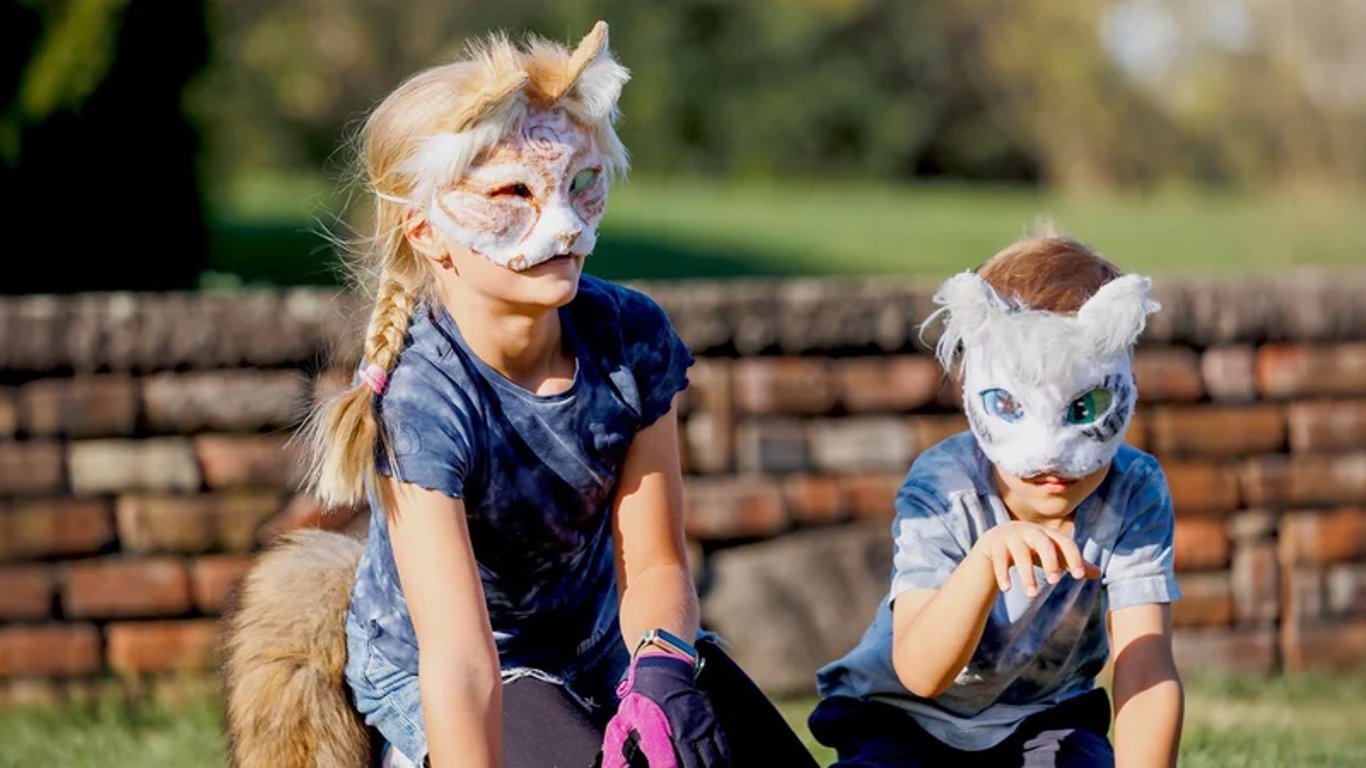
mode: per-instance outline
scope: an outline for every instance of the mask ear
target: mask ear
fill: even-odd
[[[1147,316],[1159,310],[1162,306],[1150,297],[1151,279],[1140,275],[1124,275],[1102,286],[1078,311],[1075,320],[1097,355],[1108,356],[1125,351],[1135,344],[1145,327]]]
[[[933,301],[939,308],[925,321],[927,326],[938,320],[943,323],[943,332],[936,346],[936,355],[946,371],[951,370],[960,344],[980,337],[1010,310],[991,286],[975,272],[963,272],[945,281],[934,295]]]
[[[569,83],[566,90],[571,90],[582,104],[589,117],[595,122],[607,120],[614,116],[622,89],[630,78],[629,71],[615,59],[608,46],[608,28],[606,23],[599,21],[571,57],[569,68]]]

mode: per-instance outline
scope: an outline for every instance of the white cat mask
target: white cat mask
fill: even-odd
[[[929,320],[944,323],[936,354],[946,370],[951,370],[961,348],[964,406],[971,428],[988,459],[1007,473],[1027,478],[1049,473],[1074,480],[1103,468],[1115,457],[1136,407],[1137,394],[1131,366],[1131,350],[1145,326],[1147,316],[1161,308],[1150,296],[1151,279],[1127,274],[1104,285],[1073,315],[1034,310],[1007,302],[980,276],[968,271],[948,279],[933,296],[938,309]]]

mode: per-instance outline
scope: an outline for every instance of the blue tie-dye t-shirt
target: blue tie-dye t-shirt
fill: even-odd
[[[587,669],[617,666],[613,654],[626,658],[619,631],[610,508],[622,464],[634,434],[667,413],[677,392],[685,388],[692,357],[660,307],[645,294],[584,275],[575,299],[559,310],[564,339],[577,361],[573,383],[561,393],[541,397],[507,379],[471,353],[450,314],[436,302],[421,304],[413,314],[407,341],[377,407],[394,455],[392,466],[384,450],[376,450],[380,473],[464,500],[473,551],[479,568],[495,643],[505,675],[529,670],[569,681]],[[348,623],[368,639],[367,648],[412,674],[417,674],[417,640],[396,568],[385,515],[372,492],[370,532],[352,593]]]
[[[893,573],[891,588],[858,646],[843,658],[818,671],[818,690],[823,697],[850,696],[886,702],[904,709],[931,735],[955,748],[973,750],[990,748],[1010,735],[1023,719],[1091,689],[1109,654],[1105,612],[1144,603],[1168,603],[1181,597],[1173,569],[1173,510],[1164,474],[1154,457],[1126,445],[1120,449],[1104,482],[1074,510],[1074,535],[1084,558],[1102,570],[1100,580],[1078,580],[1066,574],[1057,585],[1048,585],[1042,568],[1035,567],[1039,596],[1029,599],[1012,567],[1012,590],[998,595],[988,617],[980,643],[952,685],[934,700],[914,696],[899,681],[892,663],[893,625],[892,601],[904,591],[939,588],[987,530],[1012,519],[996,489],[992,466],[969,431],[939,443],[916,459],[895,500]]]

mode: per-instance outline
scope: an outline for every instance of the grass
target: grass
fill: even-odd
[[[1366,720],[1359,708],[1366,695],[1366,671],[1340,676],[1313,675],[1293,678],[1196,677],[1187,681],[1187,716],[1180,763],[1184,768],[1302,766],[1366,766]],[[35,708],[0,713],[0,768],[39,765],[112,768],[203,767],[226,765],[219,729],[221,714],[218,704],[210,698],[198,698],[173,710],[161,707],[132,708],[107,702],[95,706],[54,709]],[[834,756],[811,740],[804,721],[814,704],[812,700],[781,701],[780,708],[824,765],[829,765]]]
[[[1163,274],[1226,274],[1310,266],[1330,268],[1366,264],[1366,222],[1361,195],[1283,196],[1205,192],[1178,192],[1138,197],[1062,197],[1035,190],[935,185],[897,186],[846,182],[729,183],[684,179],[632,179],[615,189],[589,271],[613,279],[669,279],[703,277],[816,275],[901,275],[937,278],[973,266],[1023,232],[1039,216],[1051,216],[1063,230],[1095,245],[1125,268]],[[254,179],[237,186],[220,196],[213,232],[212,268],[226,281],[329,285],[335,281],[331,252],[309,219],[333,208],[337,201],[320,181],[307,179]]]

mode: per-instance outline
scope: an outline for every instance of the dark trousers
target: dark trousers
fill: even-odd
[[[849,697],[832,697],[821,702],[810,717],[809,725],[817,740],[837,750],[839,761],[831,768],[915,768],[939,766],[965,767],[1086,768],[1114,765],[1113,749],[1107,737],[1110,720],[1110,702],[1104,690],[1098,688],[1024,720],[1015,733],[997,746],[981,751],[958,750],[947,745],[925,732],[910,715],[892,705]]]
[[[504,763],[507,768],[590,768],[598,763],[606,722],[605,718],[593,716],[559,686],[524,677],[505,686],[503,694],[503,723]],[[706,662],[697,684],[714,711],[730,747],[733,768],[816,768],[815,761],[769,700],[733,661],[709,641],[697,646]],[[646,766],[643,758],[632,763],[633,768]]]

